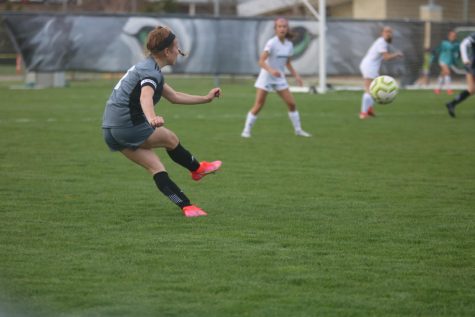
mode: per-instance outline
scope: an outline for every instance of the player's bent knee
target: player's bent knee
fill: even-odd
[[[180,141],[177,135],[173,132],[169,130],[168,130],[165,147],[167,150],[171,150],[176,148],[178,145]]]

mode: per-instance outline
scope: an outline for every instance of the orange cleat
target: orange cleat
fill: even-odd
[[[448,95],[452,95],[453,94],[453,90],[449,89],[448,88],[447,93]]]
[[[200,167],[195,171],[191,172],[191,176],[193,180],[198,181],[202,179],[205,176],[209,174],[214,173],[221,167],[222,163],[222,162],[218,160],[219,161],[208,162],[204,161],[200,163]]]
[[[206,215],[208,214],[198,207],[194,205],[190,205],[182,208],[183,213],[185,217],[193,217],[208,216]]]

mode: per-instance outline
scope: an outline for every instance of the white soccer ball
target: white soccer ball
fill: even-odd
[[[380,76],[376,78],[371,82],[369,90],[372,97],[377,103],[382,104],[387,104],[393,102],[396,97],[398,93],[399,88],[397,83],[395,79],[389,76],[383,75],[385,76]]]

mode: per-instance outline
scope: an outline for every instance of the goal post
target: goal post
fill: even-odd
[[[319,8],[318,13],[308,0],[301,0],[307,8],[318,21],[319,35],[318,37],[319,41],[319,57],[318,61],[319,77],[319,85],[317,91],[320,93],[325,93],[327,89],[326,81],[327,77],[326,70],[326,0],[319,0]]]

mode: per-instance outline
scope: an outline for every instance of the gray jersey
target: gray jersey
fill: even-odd
[[[115,87],[106,104],[103,119],[102,127],[106,128],[121,127],[131,127],[143,123],[147,121],[141,107],[140,100],[141,88],[147,86],[154,88],[153,103],[156,104],[160,100],[163,89],[164,79],[159,67],[151,56],[146,59],[138,63],[129,69],[125,75],[120,80]]]

